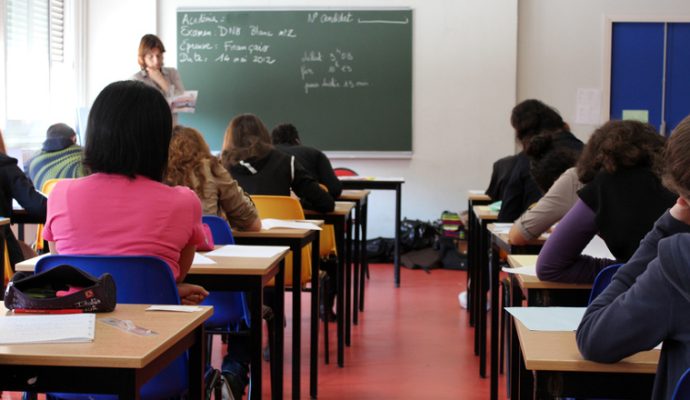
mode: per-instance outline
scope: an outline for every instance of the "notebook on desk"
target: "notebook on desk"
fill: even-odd
[[[33,315],[21,316],[11,315],[0,318],[0,344],[24,344],[47,343],[64,343],[93,342],[95,335],[95,314],[89,313],[82,314],[42,315]]]

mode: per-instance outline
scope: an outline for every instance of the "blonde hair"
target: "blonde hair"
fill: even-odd
[[[207,144],[200,132],[193,128],[178,125],[174,127],[169,149],[169,153],[167,171],[165,182],[171,185],[179,185],[188,187],[195,191],[201,199],[203,192],[203,186],[205,183],[205,176],[203,172],[204,164],[208,164],[208,160],[214,159]]]

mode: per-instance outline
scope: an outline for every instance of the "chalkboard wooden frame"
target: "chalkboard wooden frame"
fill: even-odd
[[[233,115],[248,112],[258,115],[270,129],[277,123],[291,122],[299,129],[303,143],[320,148],[340,158],[409,158],[412,153],[412,10],[408,8],[351,9],[199,9],[182,8],[177,10],[177,63],[186,88],[200,91],[196,114],[180,114],[179,123],[197,128],[203,133],[213,150],[220,149],[225,128]]]

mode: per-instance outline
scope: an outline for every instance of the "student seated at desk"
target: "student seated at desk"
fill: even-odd
[[[53,254],[151,255],[163,259],[171,269],[177,282],[181,300],[185,304],[197,304],[209,293],[199,286],[182,283],[192,263],[196,245],[203,244],[205,239],[201,221],[201,204],[195,193],[185,187],[170,187],[162,183],[164,171],[167,164],[169,144],[172,130],[172,119],[169,106],[158,90],[138,81],[123,81],[110,84],[98,95],[89,113],[88,130],[84,152],[84,163],[90,175],[82,178],[61,181],[56,184],[48,201],[48,214],[43,234]]]
[[[541,280],[579,283],[591,283],[598,272],[606,266],[618,262],[626,262],[634,253],[645,234],[664,211],[674,203],[675,195],[663,187],[658,174],[661,166],[664,138],[658,134],[651,125],[635,121],[609,121],[592,134],[577,164],[578,177],[585,185],[578,193],[579,198],[559,223],[542,248],[537,261],[537,274]],[[616,260],[590,257],[580,254],[596,233],[602,238]]]
[[[294,125],[287,123],[275,126],[271,133],[273,143],[277,149],[295,157],[302,165],[316,180],[327,188],[329,193],[333,198],[337,198],[341,195],[342,189],[342,184],[336,175],[329,160],[323,152],[315,148],[302,145],[298,131]]]
[[[227,220],[234,229],[257,231],[261,230],[261,221],[258,217],[258,213],[251,199],[242,189],[229,173],[211,153],[208,146],[200,132],[195,129],[178,125],[174,127],[170,147],[165,182],[171,185],[185,186],[193,190],[201,200],[204,215],[217,215]]]
[[[45,196],[37,192],[29,178],[19,169],[17,159],[7,156],[3,136],[0,130],[0,216],[12,216],[12,201],[13,197],[30,214],[39,218],[44,219],[46,215],[47,200]],[[25,244],[17,240],[12,232],[9,223],[1,228],[6,242],[11,271],[6,268],[5,281],[9,280],[15,264],[25,259],[25,252],[30,256],[33,251]],[[0,282],[1,286],[7,282]]]
[[[263,123],[257,116],[250,114],[237,115],[232,119],[225,133],[221,161],[244,190],[250,194],[265,195],[275,195],[290,196],[291,189],[299,198],[304,208],[311,209],[321,212],[329,212],[334,210],[335,203],[332,197],[319,187],[318,183],[293,156],[288,155],[274,148],[267,129]]]
[[[513,108],[511,115],[511,124],[515,131],[515,137],[521,145],[523,150],[517,154],[501,198],[502,204],[498,217],[498,222],[513,222],[529,207],[540,199],[542,194],[532,177],[530,171],[529,159],[524,150],[527,149],[532,138],[541,133],[547,131],[555,132],[554,140],[558,145],[574,149],[578,151],[583,147],[582,142],[569,132],[569,128],[557,111],[551,107],[538,100],[530,99],[520,103]]]
[[[576,201],[577,197],[577,191],[583,186],[579,181],[574,166],[579,156],[580,152],[569,147],[557,146],[551,133],[543,133],[532,139],[529,147],[526,152],[530,160],[530,172],[537,185],[544,195],[536,204],[520,216],[511,227],[509,237],[511,243],[517,245],[524,245],[529,241],[537,238],[563,217]]]
[[[616,272],[610,284],[588,307],[577,331],[576,338],[581,353],[587,359],[599,362],[612,363],[643,350],[649,350],[663,342],[660,358],[654,382],[653,399],[670,399],[680,377],[690,365],[690,258],[690,118],[686,117],[672,133],[665,150],[663,179],[665,184],[679,195],[674,205],[658,219],[630,260]]]

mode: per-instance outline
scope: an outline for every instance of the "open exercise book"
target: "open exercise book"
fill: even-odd
[[[20,315],[0,317],[0,344],[45,343],[60,343],[93,342],[95,335],[95,314],[91,313],[81,314],[39,315]]]

